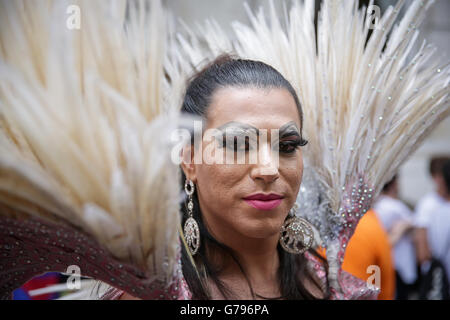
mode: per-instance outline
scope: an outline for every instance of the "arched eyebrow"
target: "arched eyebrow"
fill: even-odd
[[[253,131],[258,137],[259,133],[259,129],[247,124],[237,121],[231,121],[227,123],[226,123],[219,127],[217,129],[224,132],[229,128],[233,128],[240,129],[244,131]],[[280,138],[284,138],[283,137],[295,135],[296,136],[300,136],[300,131],[297,125],[294,121],[291,121],[287,123],[280,127],[279,132]]]
[[[259,133],[259,130],[256,128],[250,125],[236,121],[233,121],[226,123],[223,125],[217,128],[217,129],[221,131],[226,132],[226,130],[230,128],[243,130],[244,131],[252,131],[254,134],[255,132],[258,137]]]
[[[297,125],[294,121],[291,121],[280,127],[279,131],[279,135],[281,139],[282,138],[290,136],[300,136],[300,131]]]

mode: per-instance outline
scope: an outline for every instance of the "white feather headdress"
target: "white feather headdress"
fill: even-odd
[[[90,235],[118,261],[129,263],[143,271],[148,282],[155,278],[170,281],[178,270],[179,242],[179,169],[171,160],[170,134],[177,124],[173,116],[178,111],[166,103],[163,91],[166,86],[163,67],[167,37],[165,14],[159,1],[146,2],[108,1],[6,1],[0,3],[0,216],[12,218],[35,217],[74,228]],[[79,19],[79,25],[74,23],[68,19]]]
[[[358,10],[358,1],[323,1],[319,13],[316,32],[314,21],[314,0],[292,1],[289,9],[282,18],[276,13],[272,0],[268,16],[261,10],[255,16],[248,7],[251,26],[236,22],[233,27],[236,37],[234,41],[212,20],[206,22],[199,34],[187,29],[188,36],[178,36],[178,46],[173,49],[179,56],[189,60],[192,64],[183,64],[179,74],[191,74],[190,65],[199,65],[224,52],[238,53],[239,57],[263,61],[279,70],[298,91],[304,114],[304,133],[309,142],[304,151],[305,171],[299,196],[300,214],[306,217],[319,231],[322,245],[327,248],[330,286],[340,293],[339,274],[347,243],[361,217],[370,207],[373,198],[397,171],[399,167],[439,122],[450,114],[448,98],[449,92],[450,68],[435,58],[436,48],[424,42],[416,49],[420,23],[432,1],[418,0],[409,7],[399,23],[394,24],[405,1],[399,0],[395,7],[389,7],[372,31],[366,17],[365,8]]]

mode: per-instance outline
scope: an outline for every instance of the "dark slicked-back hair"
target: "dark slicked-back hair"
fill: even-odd
[[[187,113],[206,117],[208,108],[210,106],[213,95],[218,89],[232,87],[241,88],[278,89],[285,89],[289,91],[295,101],[299,114],[301,127],[303,127],[303,115],[301,105],[294,89],[290,83],[274,68],[260,61],[247,60],[235,58],[229,55],[222,55],[204,68],[190,79],[185,95],[181,111]]]

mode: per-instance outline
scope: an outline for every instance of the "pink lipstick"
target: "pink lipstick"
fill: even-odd
[[[277,207],[281,202],[283,198],[283,196],[276,194],[272,193],[267,195],[265,194],[259,193],[244,198],[245,201],[251,206],[257,209],[262,210],[271,210]]]

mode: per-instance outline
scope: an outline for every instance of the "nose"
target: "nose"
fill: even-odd
[[[271,152],[270,146],[266,145],[259,150],[258,161],[252,168],[250,174],[252,179],[258,180],[262,180],[266,183],[270,183],[273,182],[279,178],[279,167],[276,155]]]

